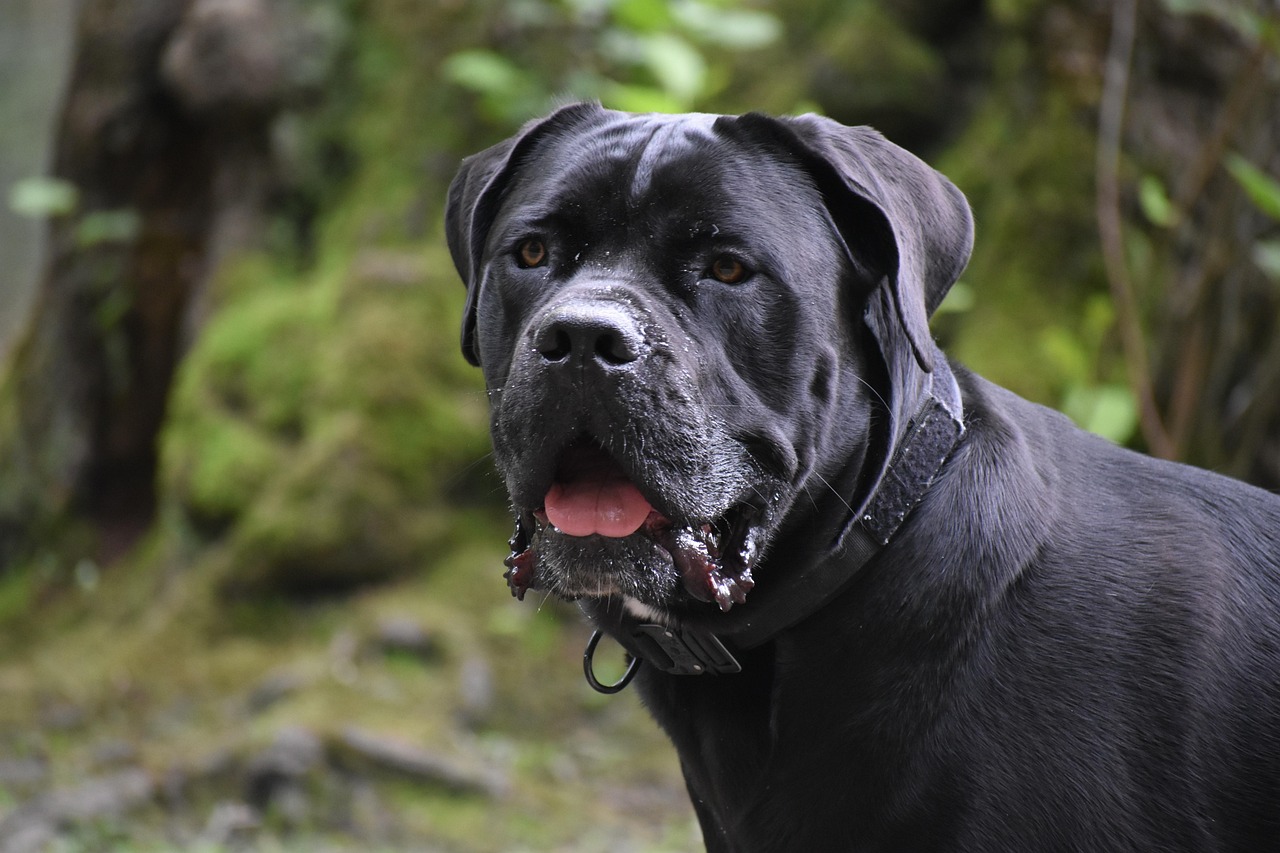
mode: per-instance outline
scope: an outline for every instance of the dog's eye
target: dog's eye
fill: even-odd
[[[521,242],[517,251],[517,257],[521,266],[528,268],[538,267],[544,264],[547,258],[547,252],[545,244],[540,240],[531,238]]]
[[[710,270],[712,277],[723,283],[734,284],[741,282],[747,276],[747,270],[743,263],[730,256],[721,256],[712,263]]]

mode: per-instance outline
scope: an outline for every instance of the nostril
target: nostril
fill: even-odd
[[[572,353],[572,342],[568,333],[562,329],[551,329],[552,334],[543,336],[543,341],[538,344],[537,348],[544,359],[553,362],[562,361]]]
[[[546,314],[534,332],[531,341],[533,348],[545,362],[559,364],[571,361],[585,365],[592,362],[604,367],[622,367],[638,360],[646,349],[643,335],[635,318],[626,311],[613,304],[594,302],[578,302],[559,305]]]
[[[596,342],[595,353],[602,361],[615,366],[629,363],[635,361],[638,357],[637,349],[633,342],[620,335],[609,333],[602,333]]]

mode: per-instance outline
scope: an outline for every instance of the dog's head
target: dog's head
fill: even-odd
[[[509,580],[518,594],[533,585],[566,598],[621,595],[671,613],[715,600],[723,610],[744,600],[765,547],[776,539],[822,528],[814,519],[849,514],[872,489],[909,415],[921,382],[940,356],[926,322],[967,261],[973,231],[968,206],[959,191],[929,167],[868,129],[844,127],[819,117],[629,115],[581,103],[526,126],[520,134],[465,161],[449,192],[447,230],[451,253],[469,291],[461,341],[465,357],[482,368],[491,400],[493,448],[518,520]]]

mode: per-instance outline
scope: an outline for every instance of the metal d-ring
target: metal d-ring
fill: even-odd
[[[584,674],[587,682],[595,690],[603,694],[616,694],[625,688],[631,681],[642,662],[640,658],[632,656],[626,672],[614,684],[604,684],[597,679],[593,670],[593,660],[595,651],[602,636],[601,630],[595,630],[588,642],[583,657]]]

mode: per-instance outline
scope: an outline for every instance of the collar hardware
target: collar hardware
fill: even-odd
[[[627,670],[616,682],[609,684],[600,681],[594,673],[594,654],[603,634],[601,630],[594,631],[586,646],[583,661],[585,678],[591,688],[603,694],[615,694],[624,689],[634,677],[641,664],[646,662],[663,672],[680,675],[729,674],[741,672],[742,666],[716,635],[704,631],[686,630],[673,626],[645,623],[630,626],[629,634],[619,642],[627,650],[629,662]]]
[[[615,603],[580,603],[580,607],[625,648],[632,659],[628,671],[615,685],[601,685],[592,673],[591,659],[602,631],[597,630],[589,642],[584,661],[588,683],[600,692],[615,693],[627,686],[641,662],[646,661],[661,671],[676,675],[730,674],[743,671],[730,649],[747,650],[761,645],[826,605],[887,545],[935,481],[965,433],[959,385],[944,360],[936,365],[918,410],[908,424],[892,458],[862,510],[853,515],[838,538],[831,554],[794,578],[775,605],[752,613],[750,603],[731,612],[676,625],[642,623]]]
[[[742,667],[717,636],[708,632],[687,630],[679,627],[656,624],[638,624],[631,629],[631,639],[636,647],[639,658],[650,662],[659,669],[667,673],[692,675],[707,674],[729,674],[740,672]]]
[[[595,630],[589,640],[585,649],[583,657],[583,666],[585,679],[592,688],[600,693],[608,695],[615,694],[625,689],[634,677],[642,661],[640,657],[628,654],[628,665],[626,671],[616,682],[609,684],[599,681],[594,672],[594,656],[596,649],[603,634],[600,630]]]

